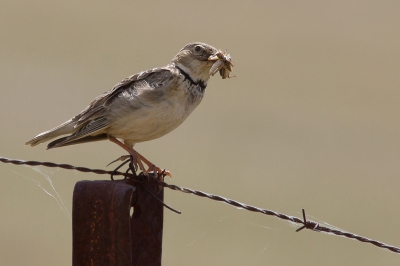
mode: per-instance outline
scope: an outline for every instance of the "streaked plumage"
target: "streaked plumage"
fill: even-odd
[[[115,138],[123,139],[124,143],[118,144],[134,156],[134,163],[147,174],[140,161],[145,162],[151,171],[162,171],[132,149],[133,144],[158,138],[170,132],[180,125],[198,105],[203,98],[210,75],[210,69],[217,60],[214,56],[220,51],[209,45],[202,43],[190,43],[181,49],[167,66],[144,71],[131,76],[123,80],[112,89],[94,99],[92,103],[80,113],[57,127],[42,133],[25,144],[33,146],[63,135],[69,135],[56,139],[48,144],[48,149],[81,143],[109,139],[115,142]]]

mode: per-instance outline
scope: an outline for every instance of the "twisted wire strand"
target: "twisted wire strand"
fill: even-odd
[[[212,200],[224,202],[230,205],[250,211],[261,213],[267,215],[274,216],[280,219],[286,220],[303,225],[295,231],[298,232],[305,228],[318,232],[323,232],[357,240],[365,243],[369,243],[381,248],[387,249],[396,253],[400,253],[400,248],[388,245],[379,241],[371,239],[348,232],[343,231],[322,226],[315,222],[307,220],[304,209],[303,210],[303,219],[297,218],[299,217],[290,216],[267,209],[263,209],[220,196],[207,193],[200,191],[168,184],[165,182],[157,181],[158,184],[169,189],[202,197],[208,198]],[[50,162],[26,161],[0,157],[0,162],[18,165],[41,166],[61,168],[71,170],[75,170],[86,173],[89,172],[97,174],[105,174],[109,175],[129,177],[132,181],[143,182],[143,181],[133,174],[114,171],[107,171],[99,169],[92,169],[84,167],[78,167],[67,164],[58,164]]]

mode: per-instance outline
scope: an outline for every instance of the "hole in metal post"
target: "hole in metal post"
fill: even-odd
[[[138,194],[136,189],[135,189],[131,199],[130,217],[135,219],[140,217],[140,213],[141,213],[139,205],[137,205],[138,198]]]
[[[131,208],[131,216],[133,219],[137,219],[140,218],[141,214],[141,209],[140,205],[137,204]]]

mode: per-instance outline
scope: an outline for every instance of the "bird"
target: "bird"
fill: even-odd
[[[97,97],[81,112],[59,126],[39,134],[24,144],[32,146],[58,138],[47,144],[47,149],[103,140],[109,140],[124,149],[130,155],[121,157],[115,161],[130,158],[136,169],[140,169],[147,177],[150,171],[156,174],[165,174],[171,176],[170,172],[162,170],[139,153],[133,148],[136,143],[153,140],[162,137],[175,129],[185,121],[202,100],[210,77],[219,70],[223,79],[228,77],[233,65],[230,55],[226,54],[210,45],[200,42],[195,42],[185,45],[166,66],[151,69],[129,76],[117,84],[110,90]],[[145,163],[148,168],[143,167]]]

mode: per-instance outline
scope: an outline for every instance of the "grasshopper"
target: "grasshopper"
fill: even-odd
[[[231,78],[230,73],[231,72],[234,65],[232,61],[231,56],[225,51],[226,52],[219,51],[218,53],[208,59],[213,61],[217,60],[213,65],[211,68],[209,73],[213,76],[219,71],[222,78],[222,79]]]

